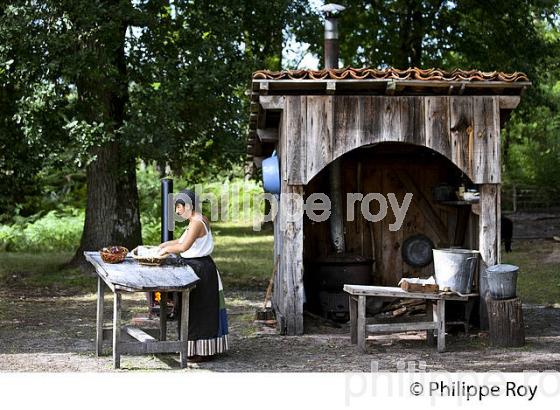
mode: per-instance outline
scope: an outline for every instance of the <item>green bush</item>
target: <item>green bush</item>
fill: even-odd
[[[10,225],[0,225],[0,250],[7,251],[32,251],[75,250],[79,243],[84,223],[84,211],[75,209],[65,209],[64,212],[58,211],[51,211],[36,220],[33,218],[26,219],[20,218],[17,223]]]
[[[0,251],[74,251],[79,244],[84,222],[85,210],[75,207],[75,196],[67,196],[73,198],[71,204],[59,203],[57,209],[39,212],[33,215],[25,217],[14,215],[11,224],[0,225]],[[218,213],[215,217],[224,218],[229,221],[245,223],[252,221],[256,196],[262,192],[261,184],[254,181],[246,181],[241,178],[229,178],[225,177],[221,180],[210,182],[201,182],[202,192],[212,194],[219,198],[226,197],[219,201]],[[155,244],[160,242],[160,176],[153,166],[146,166],[139,169],[137,174],[143,239],[144,244]],[[187,187],[194,188],[197,181],[188,181],[184,178],[178,176],[174,181],[175,193]],[[210,202],[202,202],[203,211],[208,217],[212,216]],[[182,232],[185,226],[182,222],[177,228]],[[82,192],[77,187],[75,192]]]

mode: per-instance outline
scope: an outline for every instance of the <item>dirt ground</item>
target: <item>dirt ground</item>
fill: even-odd
[[[348,324],[336,328],[306,317],[306,334],[298,337],[280,336],[276,331],[253,322],[254,310],[261,305],[262,293],[253,291],[231,291],[226,294],[230,324],[231,348],[228,353],[209,362],[192,364],[185,370],[179,369],[177,355],[122,356],[122,371],[145,371],[173,369],[179,371],[244,372],[362,372],[377,368],[381,371],[395,371],[412,366],[429,371],[502,371],[506,372],[560,370],[560,306],[524,306],[527,344],[524,348],[502,349],[488,347],[486,334],[460,335],[449,335],[447,339],[448,352],[439,354],[425,343],[425,332],[382,336],[369,339],[369,354],[359,354],[350,342]],[[52,293],[45,289],[35,289],[34,293],[18,286],[20,278],[14,275],[0,291],[0,371],[67,372],[113,372],[111,355],[96,357],[94,353],[95,321],[95,294]],[[142,294],[133,294],[123,297],[125,319],[130,320],[146,311]],[[110,293],[106,301],[106,320],[111,316]]]

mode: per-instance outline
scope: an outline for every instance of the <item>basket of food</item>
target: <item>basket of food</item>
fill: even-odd
[[[139,264],[150,266],[156,266],[161,265],[161,263],[170,255],[166,253],[161,254],[161,249],[157,246],[139,246],[132,251],[132,257],[137,260]]]
[[[109,246],[104,248],[100,250],[100,255],[102,259],[105,263],[119,263],[123,262],[125,258],[129,251],[126,247],[120,246]]]

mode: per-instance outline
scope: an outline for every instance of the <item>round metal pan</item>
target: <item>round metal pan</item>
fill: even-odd
[[[430,264],[433,259],[433,254],[432,250],[434,246],[433,242],[426,235],[420,234],[416,234],[407,238],[404,242],[402,248],[402,258],[407,264],[413,267],[424,267]]]

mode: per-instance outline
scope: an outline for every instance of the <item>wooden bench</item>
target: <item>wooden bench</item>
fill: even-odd
[[[98,252],[84,252],[85,257],[95,268],[98,276],[97,299],[96,356],[102,356],[103,341],[112,335],[113,357],[114,368],[120,368],[120,355],[127,354],[180,353],[180,365],[183,369],[187,364],[187,349],[189,310],[189,293],[200,279],[189,266],[146,266],[140,265],[132,258],[127,256],[123,262],[118,264],[110,264],[103,262]],[[159,340],[139,328],[128,326],[121,328],[121,308],[122,292],[161,292],[160,306],[165,307],[167,303],[167,292],[182,292],[181,314],[177,324],[178,341],[167,341],[167,317],[163,308],[160,311],[160,331]],[[104,291],[104,283],[114,292],[112,331],[108,329],[103,329]],[[131,341],[124,341],[125,336]]]
[[[368,333],[387,333],[426,330],[428,343],[433,345],[435,332],[437,335],[437,349],[439,353],[445,351],[445,300],[468,302],[469,298],[479,295],[475,294],[462,295],[445,293],[415,293],[405,291],[398,287],[351,285],[344,285],[344,289],[349,295],[350,300],[351,344],[357,344],[359,351],[366,352],[366,341]],[[366,324],[366,297],[398,298],[422,299],[426,301],[427,316],[425,321],[419,322],[380,324]],[[435,302],[435,310],[433,305]]]

